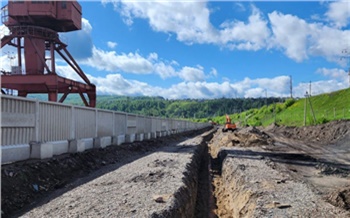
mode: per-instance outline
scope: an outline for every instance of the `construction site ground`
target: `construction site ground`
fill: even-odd
[[[33,160],[3,165],[1,171],[1,209],[2,217],[176,217],[350,217],[350,121],[335,121],[325,124],[307,127],[288,127],[272,125],[266,128],[240,127],[235,132],[221,132],[222,126],[215,126],[211,129],[188,132],[150,140],[117,146],[113,145],[103,149],[93,149],[81,153],[60,155],[48,160]]]

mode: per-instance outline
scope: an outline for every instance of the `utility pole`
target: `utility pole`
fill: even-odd
[[[310,98],[310,96],[307,91],[305,95],[304,110],[304,126],[306,126],[306,122],[307,106],[307,100],[309,103],[311,112],[313,117],[314,123],[315,125],[316,123],[316,119],[314,111],[312,105]]]
[[[293,98],[293,92],[292,81],[292,77],[290,74],[290,97]]]
[[[309,87],[309,95],[310,97],[312,92],[311,91],[311,82],[310,80]]]

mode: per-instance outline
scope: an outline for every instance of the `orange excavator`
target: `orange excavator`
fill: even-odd
[[[231,121],[230,117],[226,114],[226,122],[223,129],[222,128],[222,132],[228,132],[226,131],[231,130],[233,133],[236,129],[237,130],[236,124],[235,123],[231,123]]]

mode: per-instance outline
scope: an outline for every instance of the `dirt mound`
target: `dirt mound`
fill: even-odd
[[[227,132],[217,131],[215,137],[219,139],[214,143],[209,143],[210,152],[214,158],[215,158],[222,147],[253,147],[258,146],[269,145],[273,143],[273,141],[268,134],[254,127],[246,127],[232,133],[231,132]]]
[[[349,130],[350,128],[350,121],[344,120],[334,121],[328,123],[315,126],[297,127],[292,127],[272,125],[266,128],[266,131],[270,131],[276,133],[282,134],[284,137],[303,140],[308,141],[317,142],[321,144],[331,144],[336,142],[340,140],[346,136],[350,134]]]

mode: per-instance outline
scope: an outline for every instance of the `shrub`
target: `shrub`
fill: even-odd
[[[284,107],[285,109],[291,106],[295,103],[295,100],[291,98],[289,99],[287,99],[284,103]]]
[[[318,119],[317,120],[317,124],[324,124],[329,122],[331,120],[326,119],[328,118],[323,117]]]

